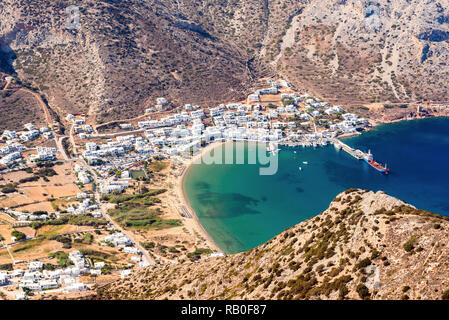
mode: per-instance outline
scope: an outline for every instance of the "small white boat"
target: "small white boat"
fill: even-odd
[[[293,152],[296,154],[296,151]]]
[[[302,161],[304,162],[302,163],[307,165],[309,163],[306,161]]]
[[[277,155],[277,154],[280,150],[278,147],[277,149],[273,143],[269,143],[268,148],[267,146],[267,151],[273,155],[273,156]]]
[[[297,168],[300,170],[298,171],[302,171],[302,167]]]

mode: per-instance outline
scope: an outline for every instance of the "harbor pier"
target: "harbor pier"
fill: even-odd
[[[366,154],[362,151],[361,150],[352,148],[338,139],[334,138],[330,140],[331,142],[336,148],[340,150],[340,149],[346,152],[353,157],[359,160],[361,160],[367,157],[367,154]]]

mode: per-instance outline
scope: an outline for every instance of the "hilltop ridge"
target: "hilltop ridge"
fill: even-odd
[[[249,251],[223,257],[203,259],[198,262],[149,267],[125,279],[99,289],[93,299],[289,299],[440,299],[449,297],[448,264],[448,238],[449,218],[418,209],[380,191],[376,192],[354,189],[350,189],[336,196],[326,211],[289,229],[267,242]]]

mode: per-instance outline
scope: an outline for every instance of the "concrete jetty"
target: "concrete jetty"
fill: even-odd
[[[337,149],[341,149],[346,152],[350,155],[359,160],[361,160],[367,156],[365,153],[358,149],[356,149],[352,148],[341,141],[335,138],[334,138],[330,140],[332,141],[331,142]]]

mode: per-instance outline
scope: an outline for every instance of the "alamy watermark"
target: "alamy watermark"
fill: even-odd
[[[242,164],[259,165],[259,175],[273,175],[277,173],[278,169],[278,144],[274,142],[248,142],[247,147],[241,142],[227,142],[216,145],[213,149],[202,150],[201,154],[196,156],[193,160],[193,164],[218,165],[225,165]]]
[[[66,29],[72,30],[76,30],[80,28],[80,8],[74,5],[70,5],[65,10],[67,15],[66,22],[66,26],[65,24]]]

